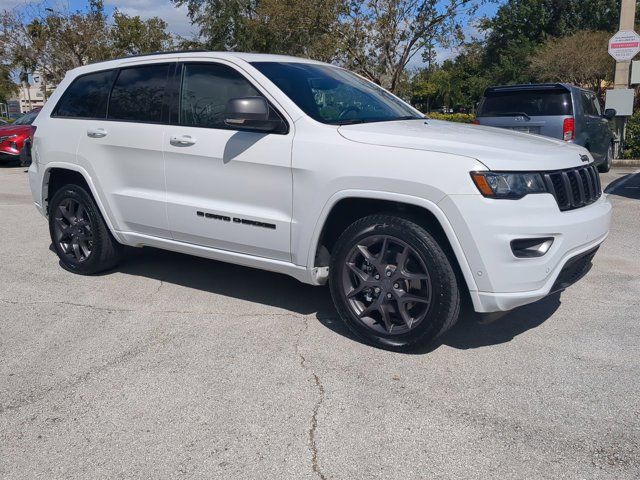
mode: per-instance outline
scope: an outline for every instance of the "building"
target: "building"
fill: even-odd
[[[27,113],[33,109],[42,108],[45,103],[45,86],[41,73],[36,72],[30,76],[30,81],[28,89],[25,85],[20,84],[18,94],[9,101],[12,102],[18,102],[19,106],[19,113],[22,114]],[[47,85],[49,90],[51,87]]]

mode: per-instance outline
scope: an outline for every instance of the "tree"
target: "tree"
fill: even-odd
[[[36,71],[41,72],[46,83],[55,84],[60,82],[68,70],[91,63],[128,55],[163,50],[171,45],[172,38],[166,31],[167,23],[156,17],[142,21],[139,16],[131,17],[116,11],[113,18],[113,25],[109,25],[109,19],[105,12],[102,0],[90,0],[85,11],[24,10],[4,11],[0,16],[0,52],[5,65],[22,73],[25,81]]]
[[[348,8],[337,29],[337,33],[341,39],[342,62],[346,67],[357,71],[366,77],[392,91],[396,91],[402,76],[411,60],[418,54],[428,52],[435,43],[447,45],[453,40],[460,37],[461,28],[457,21],[460,14],[473,15],[480,2],[473,0],[370,0],[363,2],[351,0],[347,4]]]
[[[481,29],[487,33],[484,67],[491,72],[491,77],[495,79],[495,83],[520,83],[536,81],[529,66],[529,60],[540,44],[551,38],[568,36],[582,30],[614,31],[618,25],[621,0],[507,0],[498,10],[494,17],[481,22]]]
[[[337,42],[333,34],[333,28],[343,7],[343,0],[171,0],[177,6],[187,5],[190,19],[200,28],[200,46],[214,50],[247,51],[284,54],[312,57],[323,60],[331,60],[335,55]],[[194,46],[194,42],[182,41],[184,46]]]
[[[585,30],[563,38],[553,38],[544,43],[531,58],[531,66],[532,74],[541,81],[560,82],[571,83],[589,88],[601,94],[604,87],[604,82],[612,79],[615,63],[606,50],[611,33]]]
[[[168,24],[162,19],[155,17],[146,20],[142,20],[139,16],[129,16],[116,10],[113,15],[114,26],[111,29],[111,34],[112,56],[118,57],[119,56],[136,55],[161,51],[165,51],[171,48],[173,43],[173,38],[167,31]]]
[[[471,15],[483,0],[339,0],[171,0],[177,6],[187,5],[191,21],[199,25],[203,45],[215,49],[252,51],[310,56],[327,61],[337,61],[377,83],[394,91],[398,89],[410,61],[417,55],[433,48],[434,43],[445,44],[459,37],[461,29],[456,22],[460,14]]]

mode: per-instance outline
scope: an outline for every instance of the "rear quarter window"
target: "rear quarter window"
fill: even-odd
[[[532,116],[562,116],[573,115],[573,109],[570,92],[564,89],[560,89],[546,90],[532,90],[487,92],[480,105],[478,111],[478,117],[503,116],[525,114]]]
[[[74,80],[64,93],[61,99],[54,110],[53,116],[59,117],[82,118],[91,118],[102,119],[106,118],[109,94],[117,71],[109,70],[84,75]]]

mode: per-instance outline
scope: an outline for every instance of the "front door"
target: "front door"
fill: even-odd
[[[167,192],[167,217],[174,240],[273,259],[290,261],[290,235],[292,211],[292,184],[291,157],[293,130],[283,121],[284,129],[278,133],[260,133],[235,130],[225,125],[224,114],[227,102],[233,98],[265,95],[235,67],[220,62],[185,63],[180,71],[178,101],[174,102],[178,115],[172,115],[175,125],[168,128],[164,143],[164,151]]]

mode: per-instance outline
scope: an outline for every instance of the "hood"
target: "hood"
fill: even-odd
[[[402,121],[358,124],[341,126],[338,130],[343,137],[351,141],[369,144],[446,153],[468,157],[478,160],[492,170],[542,171],[569,168],[586,164],[581,157],[587,154],[590,162],[593,158],[584,148],[562,141],[546,137],[484,126],[455,123],[429,119]]]
[[[29,136],[32,128],[30,125],[7,125],[0,127],[0,137],[4,137],[12,135]]]

